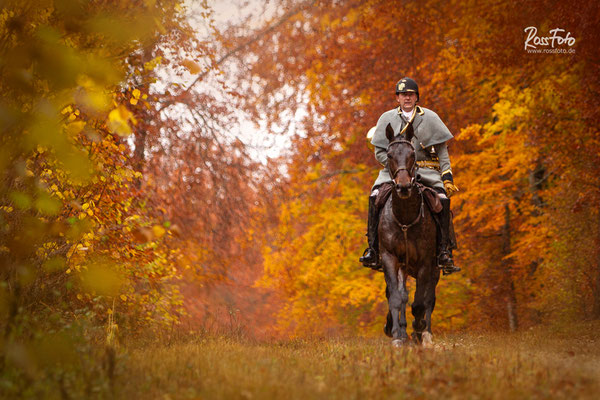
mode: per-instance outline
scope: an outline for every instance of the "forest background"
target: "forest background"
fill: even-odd
[[[1,121],[0,170],[0,320],[3,373],[26,381],[40,368],[67,364],[86,353],[92,361],[98,344],[114,346],[156,341],[172,341],[186,335],[225,333],[261,339],[380,335],[386,308],[382,275],[361,267],[357,260],[365,246],[367,198],[379,168],[364,136],[382,112],[395,107],[393,84],[404,75],[412,77],[420,84],[421,105],[437,112],[456,137],[449,145],[456,183],[461,191],[451,199],[459,245],[454,258],[464,271],[440,280],[434,326],[436,332],[471,329],[516,330],[536,326],[600,318],[600,110],[596,102],[599,94],[599,6],[593,2],[529,1],[518,3],[490,1],[279,1],[254,9],[234,24],[217,23],[209,3],[168,0],[113,1],[4,1],[0,15]],[[532,25],[543,38],[559,27],[575,41],[554,45],[563,52],[528,52],[526,28]],[[257,159],[256,131],[266,138],[263,147],[284,142],[276,157]],[[256,124],[250,129],[240,119]]]

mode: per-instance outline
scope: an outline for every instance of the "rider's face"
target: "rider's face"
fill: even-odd
[[[397,100],[400,104],[401,107],[403,111],[407,112],[411,112],[414,108],[417,102],[417,94],[414,92],[405,92],[403,93],[399,93],[397,96]]]

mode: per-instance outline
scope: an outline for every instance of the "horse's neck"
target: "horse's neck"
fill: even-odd
[[[397,194],[396,190],[392,190],[392,207],[393,213],[398,221],[403,224],[410,224],[416,217],[420,211],[421,202],[420,195],[416,187],[412,191],[412,195],[405,199],[401,199]]]

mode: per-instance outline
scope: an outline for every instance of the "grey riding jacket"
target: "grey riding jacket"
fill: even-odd
[[[454,137],[436,113],[426,108],[417,106],[413,120],[414,137],[412,143],[416,150],[417,169],[416,176],[418,181],[429,187],[444,189],[442,174],[445,180],[448,175],[452,181],[450,161],[446,142]],[[374,147],[376,159],[385,167],[380,171],[372,189],[382,184],[392,180],[387,164],[387,147],[389,142],[386,136],[386,126],[390,123],[396,135],[405,127],[408,122],[403,116],[400,107],[383,113],[377,123],[375,132],[371,141]]]

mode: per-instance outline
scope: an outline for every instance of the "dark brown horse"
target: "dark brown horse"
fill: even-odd
[[[408,292],[406,288],[406,281],[408,274],[416,279],[416,291],[412,305],[413,323],[413,340],[426,346],[432,345],[431,317],[436,301],[435,289],[439,279],[440,272],[437,264],[436,237],[436,223],[425,201],[423,193],[415,178],[416,162],[415,149],[411,143],[414,133],[411,123],[399,136],[394,137],[394,132],[389,123],[385,132],[390,143],[387,148],[388,166],[395,186],[381,211],[378,229],[381,259],[385,278],[389,309],[385,331],[387,335],[393,338],[392,343],[396,347],[408,341],[406,314],[406,305],[408,301]]]

